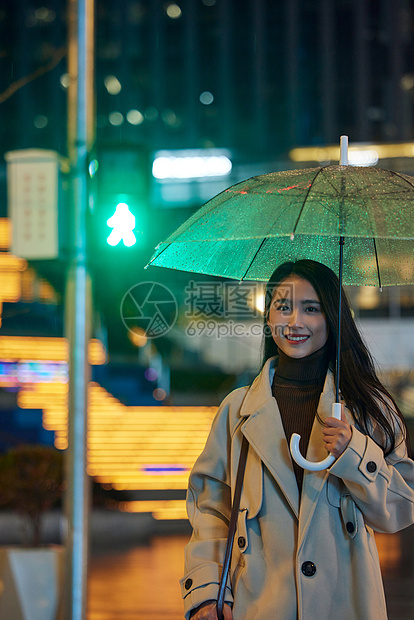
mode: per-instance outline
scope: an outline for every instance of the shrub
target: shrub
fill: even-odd
[[[40,546],[41,522],[42,515],[56,504],[61,498],[63,490],[63,453],[51,447],[39,445],[23,445],[11,449],[5,454],[0,457],[0,506],[16,512],[25,518],[31,525],[32,538],[29,542],[32,546]]]

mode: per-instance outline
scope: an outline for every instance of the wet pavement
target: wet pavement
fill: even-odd
[[[183,620],[181,592],[178,583],[183,571],[183,550],[189,535],[177,535],[175,536],[158,536],[151,539],[149,544],[121,551],[107,551],[93,555],[90,562],[90,574],[88,584],[88,611],[87,620]]]
[[[183,620],[181,596],[178,581],[182,575],[183,563],[183,549],[188,539],[188,534],[158,536],[151,538],[148,544],[120,550],[95,551],[91,559],[88,595],[88,613],[87,620]],[[389,616],[389,620],[413,620],[414,616],[414,526],[397,534],[391,535],[376,535],[384,580]]]

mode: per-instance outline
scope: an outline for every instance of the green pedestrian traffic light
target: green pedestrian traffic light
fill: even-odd
[[[115,213],[107,220],[107,226],[113,229],[107,239],[107,243],[112,246],[117,246],[122,241],[126,247],[132,247],[136,242],[136,237],[134,233],[135,225],[135,216],[130,212],[129,207],[126,203],[119,203],[116,207]]]

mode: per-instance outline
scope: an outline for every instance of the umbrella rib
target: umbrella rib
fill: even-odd
[[[381,281],[379,265],[378,258],[376,243],[376,241],[374,237],[373,238],[373,243],[374,247],[375,255],[377,270],[378,282],[380,290],[382,291],[382,285]]]
[[[152,262],[156,259],[158,259],[167,248],[170,247],[171,243],[170,243],[164,247],[161,251],[152,258],[151,259],[145,267],[146,268],[151,265]]]
[[[316,179],[320,173],[326,167],[321,167],[316,174],[313,179],[309,186],[305,196],[296,221],[291,235],[295,235],[297,227],[308,197],[311,190],[316,180]]]
[[[269,238],[265,237],[260,244],[253,257],[250,261],[248,266],[243,275],[240,279],[240,282],[243,281],[247,274],[255,259],[265,242],[265,241]]]
[[[402,179],[402,180],[406,182],[412,187],[414,187],[414,184],[412,183],[397,172],[393,171],[389,171],[393,174],[391,175],[397,176]]]

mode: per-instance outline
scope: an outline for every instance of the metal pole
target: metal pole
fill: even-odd
[[[335,402],[340,404],[340,399],[339,395],[340,389],[340,378],[341,344],[341,332],[342,310],[342,291],[343,269],[343,250],[345,241],[344,236],[341,235],[339,241],[340,252],[339,261],[339,291],[338,324],[337,343],[336,366],[336,397]],[[340,138],[340,159],[339,164],[342,166],[348,166],[348,136],[342,135]],[[339,219],[340,231],[343,232],[342,209],[342,204],[340,207]]]
[[[87,572],[88,558],[88,533],[91,484],[86,472],[87,454],[87,394],[90,375],[87,353],[91,327],[91,288],[87,265],[86,228],[86,218],[89,196],[87,175],[89,154],[94,140],[93,54],[94,0],[68,0],[69,32],[68,50],[70,82],[68,100],[68,150],[71,172],[70,196],[71,202],[72,252],[67,277],[65,326],[69,344],[69,438],[66,463],[67,487],[65,506],[67,525],[65,587],[63,614],[64,620],[84,620],[86,615]]]

